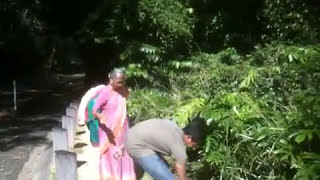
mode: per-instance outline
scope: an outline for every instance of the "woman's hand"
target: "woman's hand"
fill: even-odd
[[[123,151],[124,147],[123,145],[119,146],[115,146],[115,149],[113,153],[112,154],[115,159],[121,159],[123,155]]]
[[[121,159],[122,157],[122,150],[118,149],[114,151],[113,156],[115,159]]]
[[[105,124],[107,121],[105,116],[101,114],[101,118],[99,118],[101,124]]]
[[[99,120],[101,124],[105,124],[107,121],[106,115],[105,117],[102,113],[97,113],[95,114],[94,114]]]

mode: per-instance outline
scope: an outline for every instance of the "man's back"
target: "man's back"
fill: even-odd
[[[175,122],[165,119],[150,119],[139,123],[131,128],[129,131],[126,143],[126,148],[129,153],[134,157],[138,158],[147,156],[155,153],[156,152],[166,155],[171,155],[174,159],[183,161],[187,158],[186,153],[186,149],[183,138],[183,132],[181,128],[177,126]]]

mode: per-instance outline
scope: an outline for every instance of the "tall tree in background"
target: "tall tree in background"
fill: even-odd
[[[35,0],[26,2],[15,0],[7,0],[1,3],[0,11],[2,20],[0,24],[1,37],[1,47],[2,54],[15,54],[19,51],[17,45],[22,45],[21,49],[29,53],[34,51],[34,55],[16,58],[24,60],[18,63],[28,62],[41,68],[42,64],[46,64],[55,46],[55,37],[73,39],[77,53],[84,62],[89,79],[102,78],[111,66],[120,65],[124,63],[141,63],[145,66],[152,66],[173,59],[181,59],[197,51],[216,52],[227,47],[233,47],[245,53],[253,49],[257,45],[262,45],[266,42],[280,41],[290,43],[301,43],[316,42],[319,37],[319,2],[315,0],[279,0],[275,1],[267,0],[224,1],[220,0],[211,1],[199,0],[126,0],[114,1],[100,0],[90,1],[86,0],[74,1]],[[42,45],[35,45],[36,37],[42,37]],[[37,51],[36,47],[40,47],[41,51]]]

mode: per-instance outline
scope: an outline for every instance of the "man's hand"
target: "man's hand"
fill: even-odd
[[[187,180],[186,174],[186,170],[185,165],[187,163],[183,162],[175,162],[175,169],[178,176],[179,180]]]

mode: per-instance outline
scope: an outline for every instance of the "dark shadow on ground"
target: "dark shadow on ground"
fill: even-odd
[[[47,139],[46,135],[47,133],[52,127],[57,125],[57,119],[48,119],[46,116],[44,119],[40,119],[33,121],[29,121],[23,120],[15,122],[9,122],[12,120],[9,120],[5,122],[1,122],[0,135],[0,145],[1,143],[0,150],[2,152],[7,151],[14,148],[14,147],[25,144],[31,144],[46,143],[46,139]]]
[[[74,148],[81,148],[88,145],[89,144],[83,143],[78,143],[76,144],[75,144]]]
[[[77,167],[79,167],[88,162],[86,161],[77,161]]]
[[[76,77],[62,77],[55,82],[45,82],[37,81],[37,77],[28,78],[27,76],[22,79],[17,81],[17,113],[13,109],[13,100],[12,83],[0,82],[0,180],[5,179],[9,180],[17,179],[20,171],[27,160],[34,147],[38,145],[49,144],[47,137],[53,127],[61,127],[60,119],[66,112],[66,108],[70,102],[81,96],[86,89],[85,88],[84,81]]]
[[[135,163],[134,162],[134,167],[136,175],[136,178],[137,180],[141,180],[143,178],[144,174],[145,173],[143,169],[139,164]]]
[[[0,120],[0,144],[4,144],[0,148],[1,152],[7,151],[21,145],[26,144],[31,145],[29,144],[45,143],[46,138],[48,132],[54,127],[59,125],[59,121],[65,109],[64,101],[62,98],[58,98],[50,96],[42,96],[42,95],[27,103],[22,105],[15,114],[14,119],[12,115],[8,118]]]
[[[77,135],[81,135],[87,132],[85,131],[80,131],[75,134]]]
[[[19,102],[17,112],[13,112],[11,105],[10,107],[5,103],[0,102],[0,111],[5,108],[7,113],[6,116],[0,117],[0,152],[5,152],[15,148],[15,147],[26,144],[30,145],[40,143],[46,143],[47,133],[54,127],[59,127],[62,115],[64,115],[67,107],[71,101],[80,96],[83,90],[79,90],[85,86],[79,81],[74,81],[76,82],[61,83],[50,89],[42,90],[19,90],[30,94],[24,94],[24,98],[28,99],[27,101]],[[17,96],[18,100],[22,96]],[[7,95],[11,97],[11,94]]]

